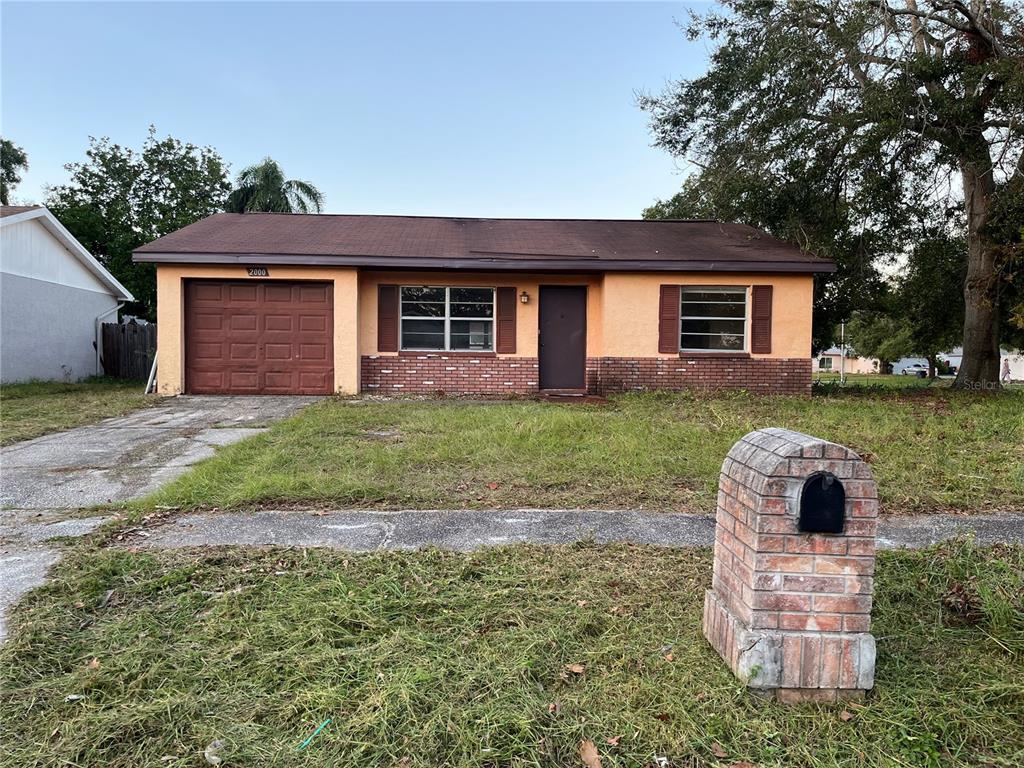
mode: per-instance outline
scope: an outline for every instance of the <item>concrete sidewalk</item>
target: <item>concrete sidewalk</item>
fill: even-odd
[[[322,547],[361,552],[435,547],[460,551],[514,544],[567,544],[584,540],[606,543],[622,542],[673,547],[711,546],[715,525],[712,516],[623,510],[518,509],[514,510],[409,510],[390,512],[359,510],[313,511],[270,511],[182,515],[159,525],[134,529],[127,537],[131,545],[151,549],[166,549],[214,546],[243,546]],[[81,537],[106,521],[109,517],[67,518],[56,511],[0,511],[0,643],[5,638],[4,612],[29,590],[43,584],[50,569],[60,560],[61,550],[51,542],[56,539]],[[942,515],[888,518],[881,521],[878,539],[881,548],[924,547],[959,534],[973,533],[980,544],[1007,543],[1024,544],[1024,513],[1008,513],[970,516]]]
[[[136,541],[146,548],[179,548],[224,545],[322,547],[355,551],[408,550],[432,546],[459,551],[513,544],[565,544],[591,539],[599,543],[629,542],[639,544],[678,547],[711,546],[714,534],[714,518],[704,515],[616,510],[519,509],[513,510],[408,510],[393,512],[346,510],[323,512],[270,511],[184,515],[142,534]],[[969,516],[917,516],[882,519],[877,542],[881,548],[922,547],[965,533],[973,533],[980,544],[1003,543],[1024,544],[1024,513]]]

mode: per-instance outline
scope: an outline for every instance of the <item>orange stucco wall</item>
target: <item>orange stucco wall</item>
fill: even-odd
[[[501,275],[477,273],[439,273],[365,272],[360,275],[360,304],[361,308],[360,345],[363,354],[377,354],[377,306],[378,288],[379,284],[485,287],[515,287],[518,296],[525,290],[529,296],[528,304],[518,303],[516,319],[517,339],[515,357],[536,357],[538,353],[538,330],[539,286],[544,285],[584,285],[588,287],[588,301],[587,356],[599,356],[602,345],[602,280],[600,275]]]
[[[364,271],[340,267],[270,267],[270,279],[331,281],[334,285],[334,363],[336,392],[357,393],[360,388],[360,356],[377,354],[377,289],[379,284],[514,287],[518,295],[526,290],[530,302],[517,304],[517,358],[538,356],[538,321],[540,285],[587,285],[588,291],[587,357],[637,358],[674,357],[658,353],[658,310],[660,286],[666,284],[719,286],[773,284],[772,354],[755,357],[810,359],[813,283],[811,275],[787,275],[704,273],[611,273],[603,275],[556,275],[443,272],[404,272]],[[183,356],[184,280],[191,278],[250,279],[244,266],[166,265],[157,266],[158,310],[158,391],[162,394],[180,394],[184,385]]]
[[[730,286],[773,285],[772,353],[755,357],[782,358],[809,358],[811,351],[813,292],[813,278],[809,275],[776,275],[732,273],[609,273],[604,278],[603,357],[673,357],[658,353],[658,311],[660,288],[662,284],[685,285]]]
[[[180,394],[184,387],[184,280],[191,278],[257,280],[249,277],[245,266],[157,265],[157,321],[158,335],[157,392],[166,395]],[[350,268],[270,267],[270,279],[330,281],[334,284],[334,334],[333,343],[335,388],[338,393],[353,394],[359,391],[358,306],[358,271]]]

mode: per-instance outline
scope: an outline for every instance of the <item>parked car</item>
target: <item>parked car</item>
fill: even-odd
[[[928,366],[921,363],[910,363],[903,367],[901,374],[905,376],[912,375],[917,376],[920,378],[926,378],[928,375]]]

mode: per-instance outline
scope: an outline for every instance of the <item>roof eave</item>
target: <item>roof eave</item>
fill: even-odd
[[[39,219],[44,228],[53,236],[97,278],[107,287],[118,301],[130,302],[135,300],[134,296],[75,238],[53,214],[48,208],[40,206],[27,211],[0,219],[3,226],[11,225],[30,220]]]
[[[384,269],[505,271],[530,272],[709,272],[830,273],[837,271],[835,263],[830,261],[791,261],[775,260],[753,261],[703,260],[547,258],[533,259],[343,256],[304,254],[233,253],[188,253],[137,251],[132,254],[134,262],[181,264],[199,264],[279,266],[340,266]]]

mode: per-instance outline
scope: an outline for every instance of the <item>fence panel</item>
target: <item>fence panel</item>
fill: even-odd
[[[102,325],[102,353],[101,362],[105,375],[120,378],[143,380],[147,379],[156,351],[157,326],[153,324],[141,325],[108,323]]]

